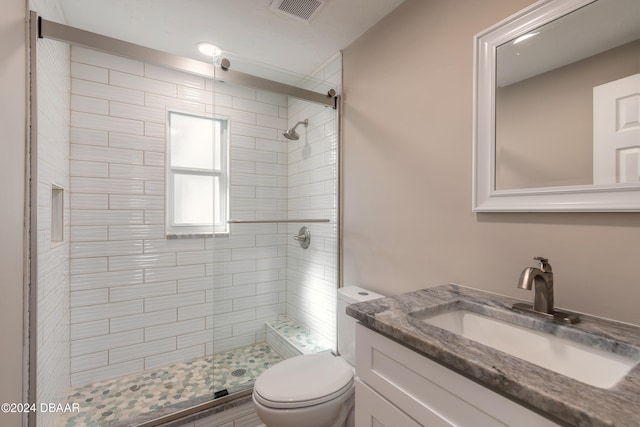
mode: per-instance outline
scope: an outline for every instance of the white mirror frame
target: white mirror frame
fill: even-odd
[[[515,212],[519,211],[534,212],[554,211],[585,212],[640,211],[640,185],[594,185],[555,187],[511,190],[495,190],[495,104],[497,47],[555,19],[559,18],[579,8],[598,0],[541,0],[478,34],[474,38],[474,68],[473,141],[473,190],[472,211],[477,212]]]

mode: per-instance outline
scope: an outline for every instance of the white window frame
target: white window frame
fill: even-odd
[[[169,110],[167,113],[166,150],[165,223],[166,233],[168,237],[212,235],[228,234],[229,204],[229,181],[230,119],[226,117]],[[171,115],[180,115],[220,122],[220,141],[221,169],[210,169],[179,167],[172,167],[171,151]],[[174,217],[175,198],[174,189],[174,179],[176,174],[185,175],[193,175],[217,177],[220,195],[220,204],[217,208],[221,220],[219,224],[213,224],[213,217],[211,223],[200,223],[176,224]]]

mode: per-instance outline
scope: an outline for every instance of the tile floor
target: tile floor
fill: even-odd
[[[267,368],[284,359],[267,342],[254,345],[145,372],[91,384],[71,391],[68,398],[68,403],[79,403],[80,413],[73,413],[57,420],[56,427],[134,426],[169,413],[209,401],[213,393],[227,388],[230,394],[253,386],[255,379]],[[330,346],[314,338],[307,329],[287,318],[269,322],[267,326],[279,337],[279,341],[294,349],[283,353],[292,356],[298,354],[306,354],[329,350]]]
[[[88,427],[112,425],[134,425],[139,421],[154,419],[157,415],[203,403],[211,399],[212,393],[224,389],[232,393],[252,386],[255,378],[272,365],[283,359],[266,342],[162,368],[89,385],[71,391],[67,402],[80,404],[80,412],[58,420],[57,427]]]

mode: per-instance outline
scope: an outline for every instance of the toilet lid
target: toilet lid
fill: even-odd
[[[318,354],[298,356],[291,358],[279,363],[268,369],[258,377],[254,385],[254,393],[262,405],[277,408],[287,408],[311,406],[331,400],[342,394],[353,385],[353,368],[343,358],[334,356],[328,352]]]

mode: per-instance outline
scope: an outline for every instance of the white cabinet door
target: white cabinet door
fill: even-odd
[[[356,410],[355,427],[423,427],[418,423],[367,386],[356,378]]]
[[[360,381],[377,393],[384,402],[397,408],[400,412],[421,425],[432,427],[557,427],[557,424],[431,360],[424,356],[385,337],[357,323],[356,328],[356,374]],[[363,408],[358,403],[365,399],[356,388],[356,421]],[[357,427],[374,425],[365,423]]]

